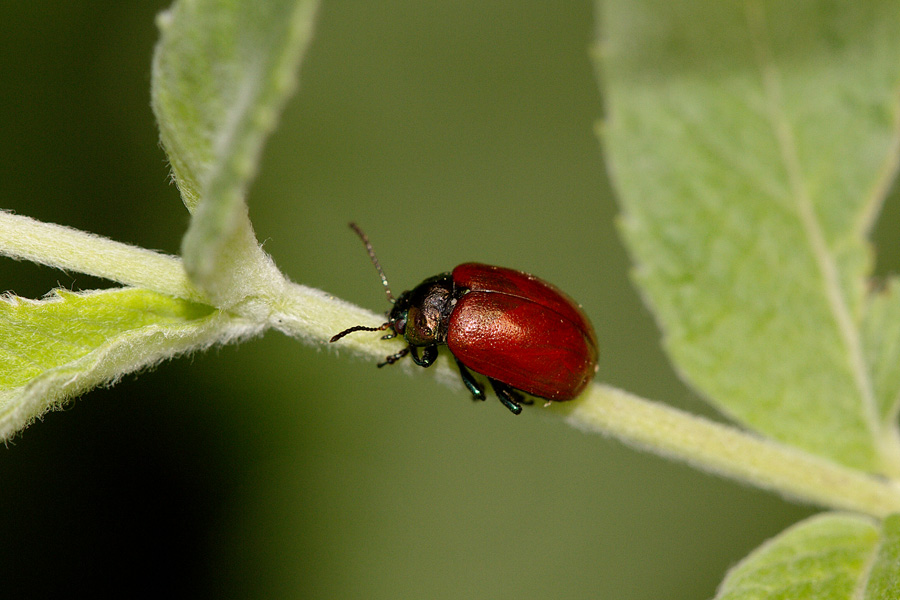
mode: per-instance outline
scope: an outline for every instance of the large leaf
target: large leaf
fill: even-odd
[[[142,289],[122,288],[76,294],[59,289],[46,299],[36,301],[10,296],[0,298],[0,439],[5,439],[63,401],[95,386],[113,381],[127,373],[180,353],[256,332],[260,327],[220,313],[209,307]]]
[[[158,18],[162,36],[154,56],[152,76],[152,101],[164,145],[185,205],[194,215],[182,247],[185,268],[196,283],[216,297],[228,292],[248,277],[248,262],[255,261],[265,270],[265,262],[252,234],[244,201],[248,185],[256,173],[259,158],[267,136],[274,128],[282,106],[295,87],[299,64],[311,35],[316,0],[181,0]],[[242,276],[228,277],[236,270],[243,270]]]
[[[900,549],[900,518],[893,516],[880,525],[865,517],[843,514],[827,514],[812,518],[789,529],[760,547],[730,571],[720,588],[715,600],[851,600],[864,598],[868,600],[895,600],[900,592],[897,577],[897,560]]]
[[[711,3],[703,1],[613,0],[600,2],[601,42],[597,55],[608,112],[601,133],[623,212],[622,231],[636,264],[635,278],[663,330],[667,350],[682,376],[725,413],[760,432],[855,467],[897,474],[900,464],[893,414],[897,387],[896,369],[878,367],[885,344],[865,341],[871,252],[865,237],[878,212],[897,166],[900,69],[900,4],[894,0]],[[878,311],[894,320],[899,311]]]

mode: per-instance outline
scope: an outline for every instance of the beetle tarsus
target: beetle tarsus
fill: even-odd
[[[377,364],[377,367],[380,368],[386,365],[391,365],[404,357],[409,353],[410,349],[408,346],[400,351],[392,355],[387,356],[383,362]]]
[[[420,358],[418,351],[418,347],[414,346],[409,346],[408,348],[411,352],[412,359],[418,366],[427,367],[431,366],[437,358],[438,354],[437,345],[431,345],[429,346],[423,346],[423,354]]]
[[[508,408],[513,414],[517,415],[522,412],[522,404],[529,404],[532,402],[527,400],[520,394],[506,384],[489,378],[489,380],[495,393],[502,404]]]

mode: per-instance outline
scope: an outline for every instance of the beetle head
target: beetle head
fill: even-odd
[[[358,331],[378,331],[391,330],[382,339],[389,339],[400,335],[407,341],[408,346],[378,365],[392,364],[410,352],[417,365],[428,366],[434,362],[437,357],[437,344],[445,343],[447,335],[450,314],[455,304],[453,279],[451,273],[445,273],[428,279],[412,290],[403,293],[399,298],[395,299],[390,291],[387,279],[378,261],[373,248],[364,232],[355,224],[351,222],[350,226],[363,242],[373,264],[380,275],[387,297],[394,304],[388,315],[388,321],[377,327],[372,327],[360,325],[351,327],[333,336],[329,342],[336,342],[348,334]],[[422,357],[418,352],[417,348],[424,348]]]

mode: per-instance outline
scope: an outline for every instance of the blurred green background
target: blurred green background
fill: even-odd
[[[766,539],[813,511],[571,429],[535,408],[513,418],[497,401],[473,404],[462,386],[445,387],[423,372],[412,376],[271,333],[257,340],[180,359],[85,396],[28,429],[0,452],[0,584],[8,597],[132,590],[196,598],[711,598],[725,570]],[[600,379],[638,394],[709,414],[666,364],[655,324],[628,279],[628,260],[615,231],[616,209],[593,128],[603,110],[588,55],[594,28],[591,2],[434,1],[325,2],[295,95],[268,149],[248,202],[258,235],[281,268],[295,280],[379,311],[387,308],[376,273],[346,223],[354,219],[367,229],[396,292],[465,261],[476,260],[524,269],[555,282],[583,304],[602,339]],[[168,176],[149,105],[150,56],[157,35],[153,18],[168,2],[50,1],[0,4],[5,33],[0,39],[0,208],[176,254],[188,217]],[[4,259],[0,264],[0,288],[35,298],[57,285],[78,289],[109,285],[91,278]],[[897,202],[879,225],[879,272],[896,271]]]

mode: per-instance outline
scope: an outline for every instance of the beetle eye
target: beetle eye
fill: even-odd
[[[406,311],[399,316],[391,322],[392,327],[397,335],[404,335],[406,327],[407,317]]]

